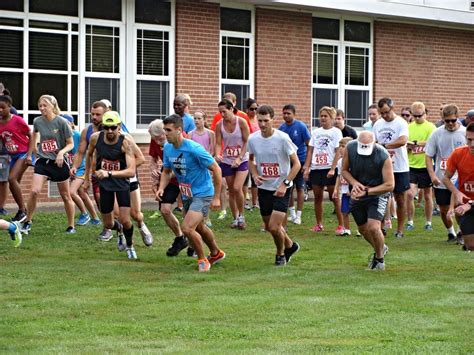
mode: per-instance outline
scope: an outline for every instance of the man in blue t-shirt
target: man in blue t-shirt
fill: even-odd
[[[160,200],[171,178],[171,171],[176,176],[183,200],[184,218],[181,229],[190,242],[198,256],[198,270],[202,272],[209,271],[211,266],[225,258],[225,254],[216,244],[214,233],[204,224],[204,218],[209,214],[209,208],[218,209],[220,205],[219,193],[221,188],[222,179],[220,167],[211,155],[199,144],[183,137],[183,118],[177,114],[166,117],[163,121],[167,142],[164,147],[163,156],[163,170],[157,195]],[[210,251],[209,257],[205,258],[201,238],[208,247]]]
[[[188,113],[186,109],[190,104],[189,100],[187,96],[183,94],[179,94],[174,98],[173,106],[175,113],[181,117],[183,122],[183,132],[188,133],[196,128],[193,117]]]
[[[287,133],[292,141],[298,147],[297,155],[302,167],[303,166],[306,158],[307,148],[311,136],[309,130],[303,122],[295,119],[296,107],[292,104],[288,104],[284,106],[282,111],[284,122],[278,129],[286,133]],[[289,210],[290,213],[289,220],[296,224],[301,224],[301,219],[304,202],[304,189],[305,183],[302,170],[300,170],[294,179],[293,182],[296,187],[297,193],[297,210],[295,211],[293,195],[290,197]]]

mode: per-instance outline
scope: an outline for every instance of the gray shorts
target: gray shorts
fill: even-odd
[[[209,208],[213,198],[212,196],[208,197],[195,197],[194,195],[194,197],[183,200],[183,208],[185,212],[189,211],[189,210],[202,213],[205,218],[209,213]]]

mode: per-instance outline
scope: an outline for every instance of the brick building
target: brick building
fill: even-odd
[[[463,113],[474,106],[473,93],[467,88],[474,80],[474,72],[468,56],[474,48],[474,16],[469,1],[455,0],[451,1],[429,0],[343,2],[324,0],[263,1],[253,0],[230,1],[90,0],[1,0],[0,5],[0,79],[10,90],[19,113],[30,123],[39,112],[35,103],[41,94],[48,93],[56,96],[63,111],[73,114],[81,130],[88,123],[90,103],[106,97],[121,114],[127,126],[146,153],[149,138],[145,128],[152,119],[166,117],[172,110],[172,99],[176,93],[187,93],[192,97],[194,109],[201,108],[212,114],[223,92],[232,91],[238,95],[240,106],[246,97],[255,97],[259,102],[274,105],[277,113],[285,103],[294,103],[297,107],[297,117],[312,125],[317,124],[317,110],[325,104],[344,109],[351,125],[358,127],[365,121],[367,106],[381,96],[392,96],[398,109],[416,100],[426,102],[432,121],[438,118],[440,104],[446,102],[457,103]],[[139,170],[145,199],[151,198],[147,163]],[[40,202],[59,201],[52,184],[40,198]],[[23,183],[25,194],[30,190],[31,174],[28,170]]]

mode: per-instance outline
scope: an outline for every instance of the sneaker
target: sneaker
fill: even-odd
[[[293,223],[297,225],[301,225],[302,221],[300,217],[297,217],[293,219]]]
[[[300,246],[297,242],[293,242],[292,246],[289,248],[285,248],[284,250],[284,254],[286,262],[287,263],[289,263],[293,254],[294,254],[300,250]]]
[[[385,264],[384,262],[380,262],[375,259],[375,254],[370,264],[369,265],[369,270],[385,270]]]
[[[173,242],[169,249],[167,250],[166,255],[171,257],[172,256],[177,256],[180,252],[182,250],[187,247],[188,247],[188,242],[186,237],[182,236],[180,237],[176,237]]]
[[[245,217],[242,215],[237,218],[237,228],[241,230],[244,230],[246,227]]]
[[[150,247],[153,243],[153,237],[151,233],[147,227],[143,222],[142,225],[139,229],[139,232],[142,238],[142,240],[145,245],[145,246]]]
[[[210,271],[211,265],[211,263],[207,260],[209,259],[202,259],[198,260],[198,271],[201,272],[206,272]]]
[[[260,209],[260,208],[259,204],[255,204],[254,206],[253,204],[253,209]]]
[[[456,243],[457,239],[457,238],[454,234],[450,233],[448,233],[448,240],[447,238],[446,242],[451,244],[453,243]]]
[[[226,218],[227,212],[226,210],[221,210],[218,215],[218,219],[217,217],[218,220],[222,220]]]
[[[426,231],[432,231],[433,229],[432,225],[430,224],[425,224],[424,229]]]
[[[78,231],[72,226],[71,226],[67,227],[67,228],[65,232],[68,234],[74,234]]]
[[[294,221],[296,218],[296,216],[292,217],[294,216],[289,215],[287,218],[287,221],[290,222],[294,222]]]
[[[464,241],[462,237],[462,233],[460,232],[458,232],[456,238],[456,243],[459,245],[464,245]]]
[[[344,235],[345,230],[343,226],[340,225],[336,228],[335,233],[336,235],[340,236]]]
[[[4,208],[2,208],[4,207],[0,208],[0,215],[8,215],[8,211]]]
[[[102,223],[100,219],[96,219],[92,218],[89,223],[91,225],[98,226],[96,225],[101,225]]]
[[[398,231],[394,233],[394,237],[397,238],[403,238],[404,236],[403,232]]]
[[[175,213],[182,213],[183,211],[184,210],[180,207],[175,207],[173,211]]]
[[[237,218],[233,220],[230,226],[233,230],[234,229],[238,227],[238,218]]]
[[[156,211],[148,218],[152,219],[156,219],[160,217],[161,217],[161,213],[158,211]]]
[[[434,208],[432,214],[434,216],[438,216],[440,215],[440,211],[439,208]]]
[[[409,222],[406,226],[406,230],[409,231],[413,231],[414,229],[414,225],[410,223]]]
[[[389,247],[385,244],[384,243],[383,250],[383,255],[385,256],[389,251]]]
[[[247,202],[246,201],[244,208],[249,211],[252,211],[253,208],[252,205]]]
[[[123,234],[119,236],[118,235],[117,242],[117,248],[119,252],[124,252],[122,251],[126,250],[126,240],[124,235]]]
[[[188,247],[187,250],[187,256],[190,257],[197,257],[197,253],[195,251],[192,247]]]
[[[16,227],[14,232],[9,232],[10,237],[12,241],[12,243],[15,248],[19,247],[22,242],[22,235],[20,230],[20,226],[19,222],[15,221],[13,222],[12,222],[15,226]]]
[[[26,220],[27,216],[26,211],[18,210],[16,214],[12,219],[12,222],[18,222],[20,223]]]
[[[212,228],[213,225],[211,220],[209,219],[208,218],[205,222],[205,224],[208,228]]]
[[[32,221],[26,221],[21,225],[20,230],[20,231],[23,235],[24,234],[28,235],[31,230]]]
[[[356,237],[362,237],[362,236],[359,230],[357,230],[356,235]]]
[[[209,260],[210,265],[214,265],[214,264],[218,263],[224,259],[225,259],[226,255],[224,251],[223,250],[219,250],[219,251],[215,256],[209,255],[207,257],[208,262]]]
[[[349,229],[344,229],[344,231],[342,235],[343,236],[351,236],[351,230]]]
[[[381,228],[382,233],[385,238],[387,235],[387,230],[385,228]]]
[[[91,218],[88,213],[81,213],[77,222],[76,221],[76,225],[83,226],[90,222]]]
[[[282,266],[286,265],[287,262],[286,259],[285,255],[276,255],[275,260],[275,266]]]
[[[113,237],[113,235],[112,230],[104,227],[103,231],[100,234],[97,238],[98,240],[106,242],[110,241]]]
[[[384,222],[384,228],[387,229],[392,229],[392,223],[391,219],[386,219]]]
[[[137,255],[135,250],[133,246],[129,248],[127,246],[126,251],[128,259],[133,260],[137,260]]]
[[[471,250],[466,247],[468,246],[464,245],[463,245],[461,249],[463,251],[467,251],[465,252],[471,253]]]
[[[317,224],[313,226],[310,230],[311,231],[319,233],[317,232],[323,232],[324,228],[321,224]]]

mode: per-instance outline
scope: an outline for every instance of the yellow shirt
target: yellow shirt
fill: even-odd
[[[432,133],[436,128],[434,124],[430,122],[425,120],[423,123],[419,124],[414,121],[408,125],[409,133],[408,141],[427,142]],[[408,151],[409,167],[412,168],[426,168],[425,155],[425,147],[416,145],[413,149]]]

